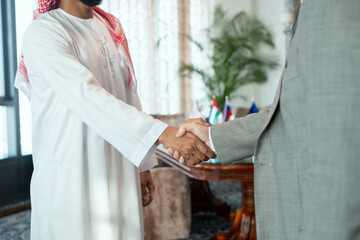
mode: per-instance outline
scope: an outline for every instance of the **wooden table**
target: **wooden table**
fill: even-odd
[[[189,166],[181,164],[162,150],[157,150],[156,154],[158,159],[177,169],[192,179],[195,179],[192,184],[199,185],[192,188],[192,201],[197,211],[204,211],[208,210],[217,212],[221,216],[235,219],[232,228],[229,232],[216,234],[212,239],[222,240],[229,239],[243,240],[252,239],[250,240],[256,239],[256,231],[254,201],[254,173],[253,164],[234,164],[223,166],[219,164],[200,164],[196,166]],[[218,199],[214,198],[208,186],[207,181],[235,181],[242,182],[242,208],[237,211],[235,215],[231,212],[229,206]]]

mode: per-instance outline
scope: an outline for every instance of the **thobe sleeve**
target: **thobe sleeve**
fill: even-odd
[[[210,128],[210,136],[212,147],[216,150],[217,156],[221,164],[229,164],[237,160],[249,157],[254,155],[255,146],[257,142],[259,136],[261,132],[265,126],[266,121],[268,118],[270,106],[255,114],[246,115],[247,116],[230,121],[215,125]]]
[[[90,69],[83,65],[76,56],[68,40],[49,26],[39,23],[34,22],[28,29],[25,34],[24,39],[23,51],[25,63],[27,67],[30,79],[42,79],[66,107],[86,124],[95,131],[118,150],[121,154],[131,161],[134,165],[138,167],[142,165],[156,149],[154,145],[161,133],[166,129],[167,125],[160,121],[155,119],[134,107],[120,100],[111,94],[102,87],[92,73]]]

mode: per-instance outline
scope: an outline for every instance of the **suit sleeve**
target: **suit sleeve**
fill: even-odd
[[[65,106],[75,115],[117,149],[123,155],[133,163],[137,167],[141,166],[149,157],[149,151],[154,151],[154,145],[158,138],[166,128],[166,124],[153,118],[145,113],[115,97],[103,88],[89,69],[80,62],[74,53],[68,41],[47,26],[37,23],[33,23],[25,33],[23,50],[25,63],[28,68],[30,77],[32,75],[39,79],[43,79],[48,86]]]
[[[249,115],[245,117],[236,119],[231,121],[215,125],[210,128],[210,134],[212,142],[217,154],[219,161],[223,164],[229,164],[237,160],[249,157],[254,155],[255,146],[257,142],[259,136],[264,127],[269,116],[269,112],[270,106],[265,108],[258,113]]]

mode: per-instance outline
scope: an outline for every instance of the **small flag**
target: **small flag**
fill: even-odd
[[[212,125],[216,124],[216,120],[217,120],[219,114],[219,110],[215,97],[214,97],[212,101],[212,105],[209,117],[209,123]]]
[[[250,109],[248,113],[249,114],[258,113],[259,111],[254,101],[253,101]]]
[[[230,116],[232,116],[232,112],[229,104],[228,97],[227,95],[225,98],[225,102],[223,114],[223,122],[225,122],[229,120]]]
[[[201,108],[199,106],[198,101],[196,101],[196,104],[194,112],[194,117],[197,118],[202,118]]]

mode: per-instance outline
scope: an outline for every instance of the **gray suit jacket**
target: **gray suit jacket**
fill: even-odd
[[[254,182],[257,231],[258,239],[290,240],[297,239],[307,240],[312,239],[328,240],[333,239],[360,239],[360,111],[359,107],[360,99],[360,0],[304,0],[298,20],[297,29],[290,45],[285,70],[274,101],[270,108],[255,114],[229,122],[213,126],[211,130],[211,136],[220,161],[224,164],[253,155],[255,156],[255,177]]]

